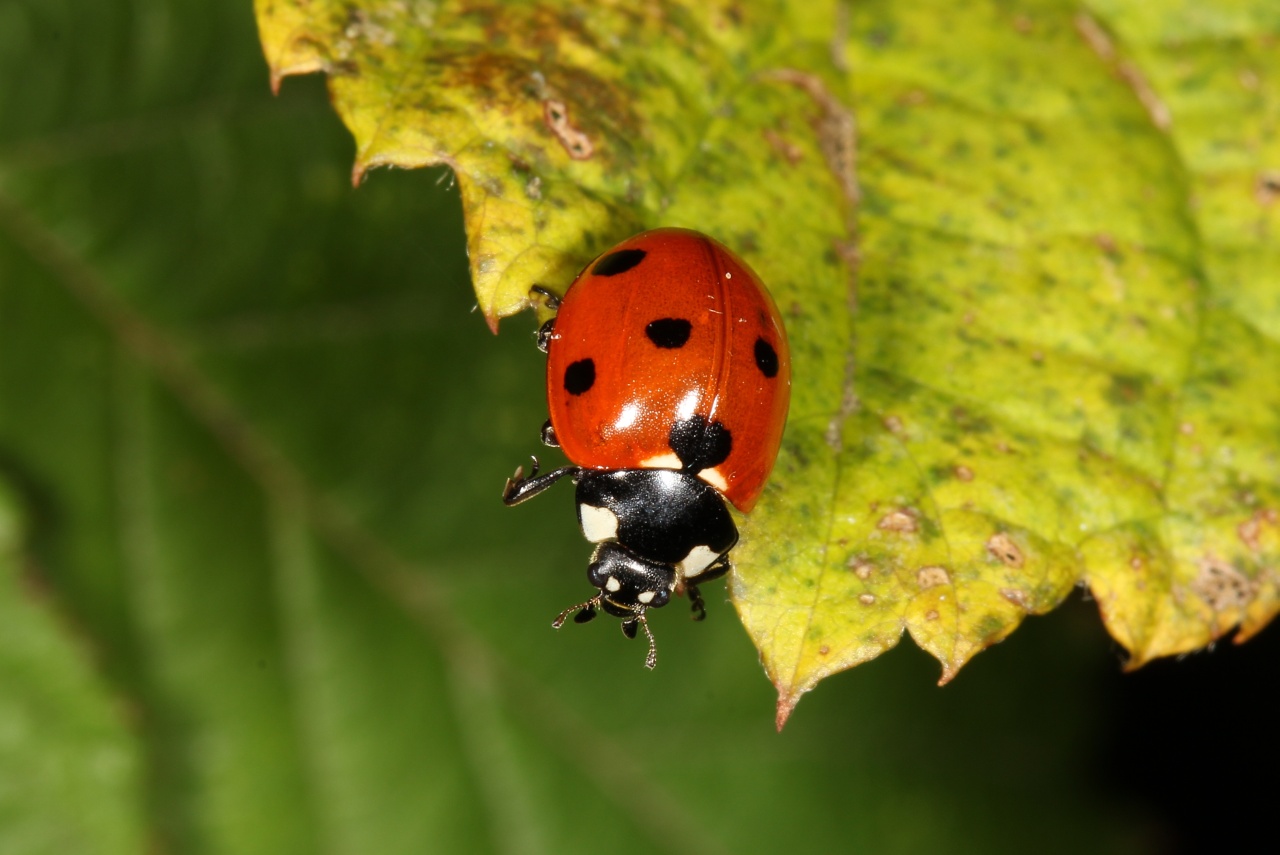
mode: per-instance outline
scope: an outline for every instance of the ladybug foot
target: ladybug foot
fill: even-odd
[[[532,467],[529,475],[525,478],[522,466],[517,468],[514,474],[506,480],[502,496],[504,504],[511,506],[518,504],[544,491],[566,475],[576,480],[580,472],[580,468],[571,466],[559,468],[540,476],[538,459],[531,455]]]
[[[598,616],[597,607],[601,599],[600,594],[590,600],[573,606],[561,612],[553,621],[552,625],[555,630],[562,627],[569,614],[577,612],[574,616],[574,622],[580,624],[586,623]]]
[[[689,584],[686,589],[690,600],[693,620],[698,622],[703,621],[706,617],[705,603],[697,587]]]
[[[656,647],[654,637],[649,627],[644,612],[640,611],[636,618],[624,621],[621,626],[623,634],[630,639],[634,639],[637,634],[637,628],[643,628],[649,644],[645,662],[645,667],[650,670],[654,669],[656,665]]]

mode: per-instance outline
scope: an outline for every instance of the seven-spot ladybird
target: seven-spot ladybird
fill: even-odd
[[[507,482],[502,497],[507,506],[524,502],[567,475],[575,482],[578,517],[584,536],[596,545],[587,574],[598,595],[561,613],[552,624],[558,629],[571,612],[579,624],[595,617],[598,608],[621,619],[624,634],[633,639],[641,626],[650,640],[646,665],[652,669],[657,658],[645,611],[665,605],[673,594],[688,593],[696,621],[706,614],[697,586],[730,571],[729,552],[739,538],[725,499],[745,513],[755,504],[773,465],[784,428],[790,396],[789,348],[778,310],[756,274],[722,244],[695,231],[663,227],[632,237],[597,258],[578,275],[561,300],[539,287],[533,292],[559,313],[538,332],[539,347],[548,354],[547,385],[550,418],[541,432],[545,444],[561,448],[573,465],[539,475],[537,458],[527,478],[520,467]]]

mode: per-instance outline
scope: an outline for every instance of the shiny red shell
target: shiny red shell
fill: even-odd
[[[692,230],[665,228],[638,234],[601,255],[579,274],[562,300],[548,346],[547,388],[551,422],[562,450],[574,464],[592,469],[681,468],[693,471],[745,513],[755,504],[772,469],[785,424],[790,397],[790,355],[783,324],[772,298],[754,272],[721,243]]]

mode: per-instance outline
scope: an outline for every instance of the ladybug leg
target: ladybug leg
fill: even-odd
[[[721,577],[728,573],[732,566],[726,553],[698,575],[685,581],[685,590],[690,600],[693,620],[698,621],[704,620],[706,616],[705,603],[697,586]]]
[[[567,475],[576,481],[581,471],[578,467],[568,466],[553,470],[543,475],[538,475],[539,465],[536,457],[532,457],[532,468],[528,477],[524,476],[522,466],[517,468],[513,476],[507,479],[502,496],[504,504],[511,506],[518,504],[542,492]]]
[[[558,310],[562,299],[556,294],[541,286],[534,285],[530,290],[531,299],[536,303],[540,302],[547,309],[554,312]],[[536,335],[536,345],[540,351],[547,354],[550,341],[554,332],[555,317],[554,316],[541,325]]]
[[[574,622],[580,624],[589,622],[597,616],[597,611],[602,595],[598,595],[585,602],[575,605],[561,612],[552,623],[553,628],[558,629],[563,625],[569,614],[577,612],[574,616]]]
[[[542,325],[536,334],[536,345],[539,350],[545,354],[548,350],[550,341],[554,332],[555,318],[551,318]]]
[[[541,441],[550,448],[559,448],[560,446],[550,419],[548,419],[541,428]]]
[[[561,300],[560,296],[541,286],[535,285],[530,290],[530,295],[536,295],[535,299],[539,299],[549,310],[554,311],[558,310]]]
[[[624,621],[621,626],[622,632],[629,640],[636,637],[638,628],[642,628],[648,640],[648,650],[645,662],[645,667],[651,670],[655,667],[657,661],[655,640],[648,624],[644,609],[642,608],[637,612],[636,617]]]

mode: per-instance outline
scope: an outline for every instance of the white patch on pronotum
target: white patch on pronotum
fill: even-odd
[[[618,592],[621,588],[621,584],[615,577],[611,576],[607,579],[605,587],[609,592],[614,593]]]
[[[618,518],[613,512],[606,508],[596,507],[584,504],[579,506],[579,511],[582,530],[587,540],[593,543],[598,543],[617,538]]]
[[[640,603],[649,604],[654,598],[657,592],[649,591],[638,593],[637,599]]]
[[[663,469],[682,469],[682,464],[678,456],[673,453],[669,452],[664,454],[654,456],[641,461],[640,465],[644,468]]]
[[[722,493],[727,492],[727,480],[718,468],[707,468],[698,472],[698,477]]]
[[[687,579],[698,575],[718,558],[720,555],[705,545],[698,545],[693,548],[684,559],[677,564],[678,569],[683,577]]]

